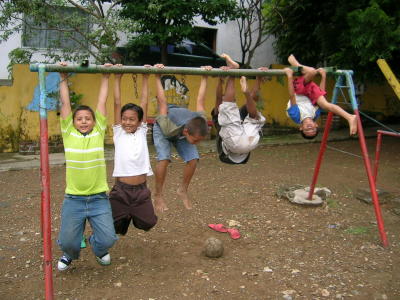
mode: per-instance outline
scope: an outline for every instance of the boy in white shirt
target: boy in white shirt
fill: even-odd
[[[136,228],[148,231],[157,223],[157,216],[155,215],[153,205],[151,199],[151,193],[146,184],[146,177],[153,175],[150,163],[149,154],[147,143],[147,129],[148,85],[148,74],[143,74],[142,81],[141,106],[131,103],[126,104],[121,108],[120,86],[122,74],[115,74],[114,93],[114,108],[115,124],[113,128],[114,133],[113,137],[115,148],[115,156],[113,177],[116,178],[115,184],[111,191],[109,196],[113,214],[115,230],[117,234],[126,235],[131,220]]]
[[[293,66],[302,68],[302,76],[295,78],[293,76],[293,70],[286,68],[284,69],[288,79],[288,87],[290,97],[287,110],[287,114],[295,123],[300,124],[299,128],[303,137],[307,139],[312,139],[316,137],[318,133],[318,124],[314,121],[320,116],[320,108],[334,113],[342,117],[348,121],[350,130],[350,135],[355,135],[357,132],[357,119],[354,114],[350,114],[337,105],[327,101],[325,97],[326,93],[325,89],[326,83],[326,71],[322,68],[316,69],[300,64],[293,55],[290,55],[288,59],[289,63]],[[319,87],[311,80],[319,73],[321,76],[321,81]]]
[[[262,80],[259,76],[252,91],[248,87],[246,77],[242,76],[240,80],[241,88],[246,100],[246,104],[241,108],[237,107],[235,92],[235,78],[229,76],[226,83],[224,95],[222,92],[222,80],[218,81],[215,106],[211,114],[217,131],[217,149],[220,161],[229,164],[243,164],[247,163],[251,151],[256,148],[260,140],[260,133],[266,120],[264,116],[257,110],[256,103],[257,94]],[[228,66],[220,68],[226,70],[239,68],[239,64],[232,60],[230,56],[225,53],[220,56],[226,60]]]

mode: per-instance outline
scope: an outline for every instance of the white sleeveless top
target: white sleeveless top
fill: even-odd
[[[121,125],[113,125],[113,137],[115,149],[115,153],[113,177],[117,177],[136,176],[146,174],[149,176],[153,175],[150,162],[146,135],[148,127],[146,123],[142,123],[137,129],[135,133],[128,133],[123,129]]]

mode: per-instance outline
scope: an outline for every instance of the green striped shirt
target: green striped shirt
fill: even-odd
[[[65,119],[60,118],[62,135],[64,145],[66,164],[66,188],[65,193],[75,195],[89,195],[108,191],[108,186],[106,178],[106,168],[104,156],[104,144],[105,132],[107,124],[106,119],[100,112],[96,111],[95,115],[96,119],[95,125],[92,131],[86,135],[82,135],[73,125],[72,113],[68,115]]]

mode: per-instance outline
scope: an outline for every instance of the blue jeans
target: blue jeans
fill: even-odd
[[[96,256],[101,256],[107,253],[109,248],[111,248],[118,238],[116,235],[113,222],[111,207],[106,192],[87,196],[66,194],[63,203],[61,217],[61,228],[59,234],[58,243],[62,251],[71,259],[79,259],[80,247],[82,237],[85,227],[86,219],[90,223],[93,233],[89,238],[89,242],[93,251]]]
[[[194,159],[199,159],[199,155],[196,146],[188,142],[185,137],[176,137],[167,139],[162,132],[157,122],[153,127],[153,139],[157,154],[157,161],[166,160],[170,161],[171,153],[171,144],[173,144],[181,158],[186,162],[190,161]]]

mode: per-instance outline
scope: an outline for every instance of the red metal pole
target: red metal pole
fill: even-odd
[[[382,139],[382,131],[381,133],[378,129],[377,134],[377,141],[375,155],[374,172],[374,180],[376,186],[377,175],[379,162],[380,156],[381,147]]]
[[[42,231],[43,239],[44,261],[45,279],[45,283],[46,299],[53,299],[52,265],[51,238],[51,226],[50,203],[50,180],[49,167],[48,144],[48,135],[47,128],[48,130],[47,120],[40,120],[40,129],[41,133],[40,142],[41,177],[42,187],[42,219],[43,223],[42,225],[43,233]]]
[[[331,126],[333,117],[333,113],[329,111],[325,126],[323,137],[321,142],[320,149],[317,160],[311,185],[310,184],[310,189],[307,200],[312,200],[312,195],[313,195],[318,176],[323,157],[324,154],[326,150],[328,136],[330,131]]]
[[[50,183],[49,162],[48,139],[48,129],[46,103],[45,69],[44,65],[40,65],[39,68],[40,96],[40,158],[41,180],[41,185],[42,189],[41,196],[41,217],[42,225],[41,223],[43,241],[44,261],[45,283],[45,300],[53,300],[52,260],[51,243],[51,218],[50,195]]]
[[[400,138],[400,133],[394,132],[385,131],[381,130],[377,130],[377,132],[382,134],[384,135],[393,136],[391,137],[396,137]]]
[[[386,234],[384,228],[383,220],[379,203],[378,195],[376,189],[375,181],[372,173],[371,166],[369,158],[362,125],[358,109],[355,109],[354,112],[357,116],[358,132],[359,140],[363,156],[365,166],[366,170],[373,202],[378,228],[383,246],[386,247],[388,246],[388,242]]]

